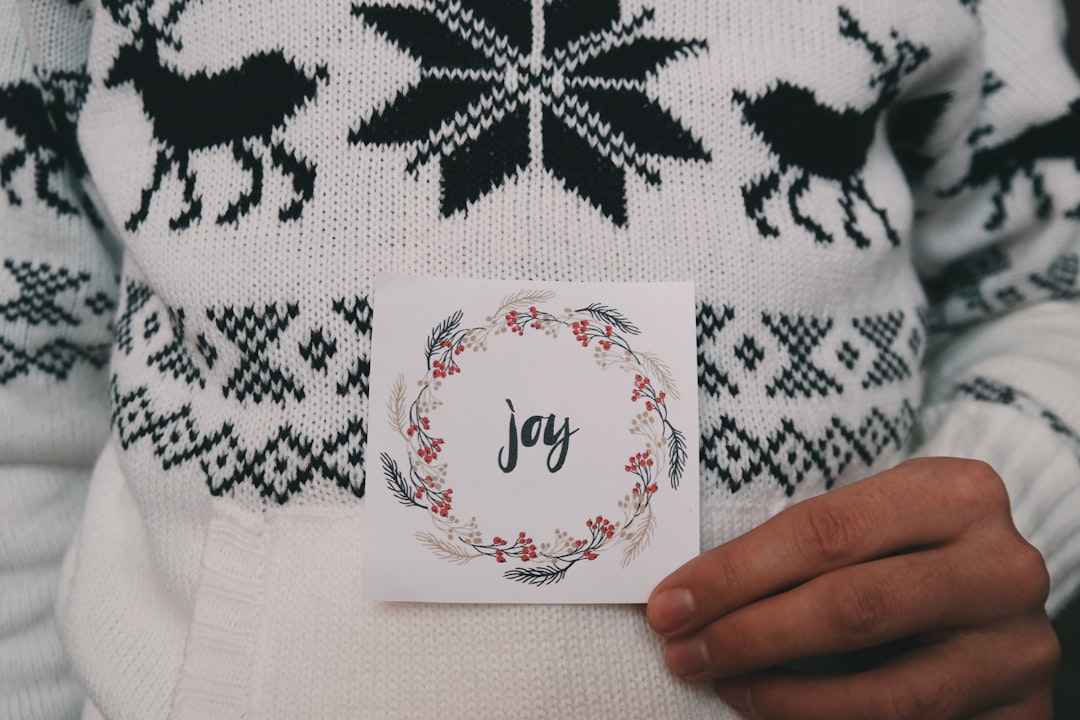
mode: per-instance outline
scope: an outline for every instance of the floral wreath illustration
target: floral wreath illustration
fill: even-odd
[[[405,377],[399,375],[387,404],[391,428],[404,440],[409,456],[406,473],[387,452],[379,455],[389,489],[401,504],[426,510],[437,532],[416,532],[416,538],[442,560],[464,564],[481,557],[493,558],[497,563],[518,562],[519,566],[503,573],[505,578],[537,586],[558,583],[578,562],[595,560],[600,554],[622,546],[622,566],[630,564],[647,546],[657,525],[651,502],[659,489],[657,479],[666,473],[671,489],[677,490],[687,464],[686,438],[668,419],[668,399],[680,399],[670,369],[653,354],[633,350],[627,338],[641,331],[617,310],[595,302],[577,310],[550,311],[541,307],[556,295],[549,291],[521,291],[504,298],[498,310],[479,327],[461,328],[463,312],[457,311],[433,329],[426,346],[427,373],[417,382],[418,393],[409,404]],[[622,472],[633,476],[627,492],[617,505],[622,516],[614,521],[600,514],[585,520],[585,532],[576,534],[556,528],[550,541],[537,543],[525,530],[506,537],[484,535],[474,517],[466,521],[454,514],[454,490],[448,486],[449,467],[438,460],[445,441],[434,432],[430,415],[443,404],[438,397],[443,384],[462,372],[461,357],[466,351],[487,352],[488,341],[499,336],[521,335],[541,332],[555,339],[571,333],[575,342],[586,348],[592,347],[595,362],[602,370],[613,366],[633,376],[633,387],[628,399],[638,408],[630,424],[630,433],[642,439],[642,449],[622,464]]]

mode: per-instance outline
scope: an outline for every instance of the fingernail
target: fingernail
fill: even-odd
[[[674,674],[682,676],[689,676],[697,674],[705,670],[708,666],[708,653],[703,639],[699,637],[691,637],[670,643],[665,654],[665,661],[668,667]]]
[[[695,606],[693,597],[689,591],[683,587],[664,591],[651,600],[648,606],[647,615],[650,624],[656,632],[665,635],[673,633],[687,625],[693,619],[695,612]]]

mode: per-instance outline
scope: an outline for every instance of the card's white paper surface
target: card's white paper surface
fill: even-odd
[[[699,552],[698,436],[693,285],[689,283],[550,283],[435,279],[385,275],[376,282],[366,474],[364,561],[364,597],[368,600],[503,603],[644,603],[656,583]]]

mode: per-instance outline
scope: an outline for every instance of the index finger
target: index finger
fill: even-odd
[[[985,513],[987,503],[1007,502],[1003,487],[995,489],[988,477],[998,477],[987,466],[969,461],[940,459],[914,460],[844,488],[799,503],[742,536],[698,556],[661,581],[650,596],[646,618],[655,631],[669,637],[693,632],[714,620],[756,600],[783,591],[833,570],[900,552],[940,544],[954,538]]]

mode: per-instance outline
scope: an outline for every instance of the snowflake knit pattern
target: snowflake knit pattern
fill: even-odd
[[[0,716],[137,718],[328,717],[398,718],[729,717],[708,689],[677,682],[663,669],[661,647],[635,607],[389,606],[360,602],[370,351],[376,273],[556,281],[691,281],[695,282],[703,550],[731,539],[799,501],[928,453],[986,459],[1008,480],[1018,527],[1044,554],[1053,577],[1052,612],[1080,586],[1080,309],[1080,87],[1058,50],[1062,15],[1054,0],[792,2],[774,0],[344,0],[317,4],[130,0],[0,0],[0,395],[3,405],[0,565],[22,611],[0,608],[5,652],[27,660],[0,672]]]

